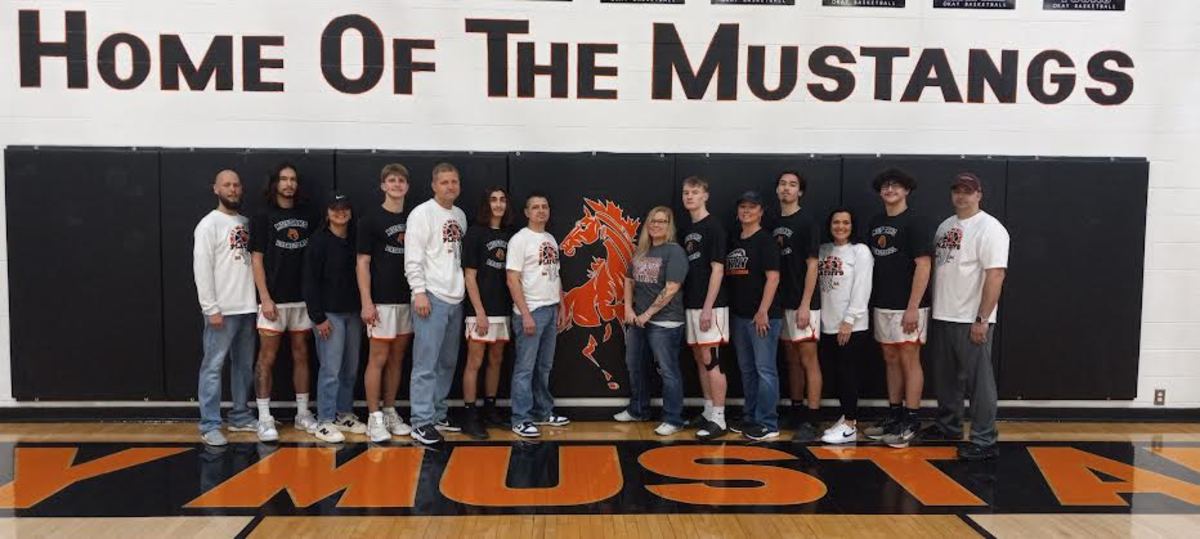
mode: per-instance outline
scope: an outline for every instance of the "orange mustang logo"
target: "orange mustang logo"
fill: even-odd
[[[626,218],[621,207],[609,200],[595,200],[584,198],[583,216],[562,241],[560,247],[566,257],[573,257],[579,247],[601,242],[605,250],[604,258],[592,257],[585,283],[566,291],[564,302],[570,324],[584,328],[604,327],[602,342],[608,342],[612,336],[613,326],[621,323],[624,306],[624,283],[634,250],[633,241],[641,219]],[[586,344],[581,353],[601,371],[610,390],[620,389],[611,374],[599,364],[594,354],[599,344],[594,335],[589,335]]]

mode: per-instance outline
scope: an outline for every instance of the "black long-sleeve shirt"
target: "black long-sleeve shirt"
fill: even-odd
[[[305,252],[305,261],[303,273],[303,294],[309,317],[315,325],[326,321],[326,313],[357,313],[361,308],[355,268],[356,255],[355,248],[350,238],[340,238],[326,228],[317,232],[310,238],[308,247]]]

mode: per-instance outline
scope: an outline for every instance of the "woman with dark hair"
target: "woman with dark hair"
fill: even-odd
[[[858,394],[857,363],[862,360],[871,341],[867,331],[869,326],[868,303],[871,294],[874,259],[868,247],[856,239],[853,226],[854,216],[848,208],[838,208],[833,211],[826,222],[832,241],[821,245],[819,251],[818,278],[821,295],[821,322],[820,359],[834,363],[842,417],[822,435],[822,442],[833,444],[854,443],[858,437],[856,427]]]
[[[465,285],[469,299],[465,324],[467,347],[467,361],[463,374],[463,387],[466,418],[463,428],[464,433],[477,439],[487,439],[488,434],[483,422],[496,426],[506,426],[495,406],[505,345],[510,339],[509,317],[512,310],[512,302],[506,282],[505,264],[508,240],[512,235],[513,214],[506,189],[498,186],[487,188],[480,202],[474,226],[469,226],[463,242],[462,261]],[[476,405],[478,385],[477,378],[486,351],[488,363],[485,381],[484,413],[481,421]]]
[[[366,433],[366,426],[353,413],[353,392],[357,377],[363,328],[359,314],[361,307],[355,270],[356,256],[351,233],[352,208],[346,195],[335,193],[330,199],[325,218],[312,236],[305,253],[303,277],[303,295],[308,314],[313,323],[319,367],[317,379],[317,425],[312,432],[320,441],[336,443],[344,440],[343,432]]]

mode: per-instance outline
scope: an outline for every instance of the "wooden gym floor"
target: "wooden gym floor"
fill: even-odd
[[[916,445],[903,451],[860,442],[857,446],[796,445],[785,439],[760,445],[732,437],[701,445],[688,433],[666,438],[653,435],[653,423],[580,422],[563,429],[547,429],[540,441],[528,443],[503,430],[491,429],[492,439],[481,442],[451,434],[443,446],[425,450],[405,440],[377,446],[356,435],[333,447],[284,425],[279,444],[259,444],[252,433],[232,433],[228,447],[216,451],[199,445],[194,423],[0,423],[0,537],[406,537],[930,537],[1195,537],[1200,530],[1200,424],[1001,422],[1001,457],[981,464],[957,462],[951,444]]]

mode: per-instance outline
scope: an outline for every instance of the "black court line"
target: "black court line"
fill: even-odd
[[[957,514],[958,518],[986,539],[996,539],[996,536],[991,533],[968,515],[962,514]]]
[[[251,521],[233,538],[235,539],[247,539],[250,535],[264,519],[266,515],[260,514],[253,517]]]

